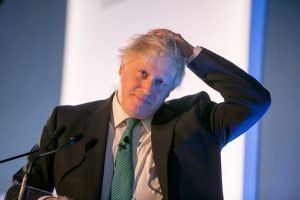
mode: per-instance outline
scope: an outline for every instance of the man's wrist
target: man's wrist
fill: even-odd
[[[193,50],[192,56],[191,54],[190,57],[186,59],[186,65],[187,65],[199,55],[202,50],[202,47],[198,46],[196,46]]]

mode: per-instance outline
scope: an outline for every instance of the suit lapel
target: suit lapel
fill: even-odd
[[[157,170],[158,176],[164,199],[168,199],[168,158],[172,143],[173,139],[173,132],[176,120],[174,120],[175,115],[172,111],[168,110],[164,104],[155,115],[152,122],[152,127],[151,131],[152,133],[151,137],[152,141],[152,148],[155,165]]]
[[[113,94],[110,98],[102,102],[94,107],[90,108],[89,111],[91,115],[91,119],[86,123],[87,125],[86,129],[92,137],[91,137],[89,142],[87,140],[86,151],[89,151],[89,148],[92,148],[90,154],[92,154],[88,157],[92,159],[87,159],[89,170],[88,169],[89,179],[91,182],[90,186],[94,186],[93,191],[98,192],[94,194],[94,199],[98,198],[99,199],[101,195],[102,183],[104,168],[105,157],[107,138],[109,126],[110,116],[112,108],[112,100]],[[96,146],[94,147],[91,146]]]
[[[82,166],[81,171],[79,176],[85,184],[81,186],[82,188],[89,187],[85,190],[81,190],[80,196],[86,199],[97,199],[102,187],[102,181],[105,157],[106,146],[109,123],[110,118],[112,97],[109,99],[93,103],[84,110],[80,110],[80,121],[74,126],[76,127],[73,131],[80,132],[84,135],[83,139],[78,143],[71,146],[66,150],[62,150],[61,153],[57,154],[59,160],[65,160],[66,156],[68,160],[64,168],[56,167],[58,171],[57,173],[59,178],[58,188],[63,191],[68,191],[71,187],[67,184],[60,185],[64,179],[70,172],[78,167]],[[73,187],[77,187],[73,185]]]

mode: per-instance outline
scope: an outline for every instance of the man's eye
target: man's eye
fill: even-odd
[[[163,87],[167,85],[166,84],[162,79],[157,79],[156,81],[156,85],[159,87]]]
[[[148,76],[148,73],[146,71],[142,70],[140,71],[139,72],[139,76],[144,79],[145,78],[149,77]]]

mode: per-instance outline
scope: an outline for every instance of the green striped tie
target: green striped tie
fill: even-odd
[[[132,132],[134,127],[139,120],[132,118],[128,118],[126,121],[126,129],[124,132],[120,141],[117,153],[115,160],[114,170],[112,183],[111,187],[110,200],[130,200],[132,197],[132,191],[134,179],[134,169],[132,155]]]

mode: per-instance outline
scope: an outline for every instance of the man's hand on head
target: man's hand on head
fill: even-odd
[[[175,41],[177,46],[180,50],[185,58],[187,59],[193,54],[194,46],[193,46],[184,39],[183,38],[180,34],[176,33],[173,32],[167,29],[154,29],[148,32],[150,33],[147,34],[152,34],[158,37],[163,37],[167,36],[170,37]]]

